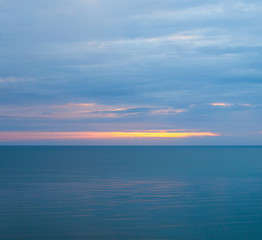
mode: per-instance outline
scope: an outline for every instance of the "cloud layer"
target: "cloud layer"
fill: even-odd
[[[4,0],[0,2],[0,15],[1,33],[0,48],[1,53],[0,66],[0,131],[5,132],[15,131],[58,132],[101,131],[118,132],[155,129],[194,129],[205,132],[218,132],[223,135],[219,138],[210,138],[208,144],[262,144],[261,130],[262,72],[261,66],[262,32],[260,28],[262,3],[254,0],[212,1],[201,0],[195,1],[190,0],[181,2],[168,0],[159,1],[81,0],[34,1]],[[184,144],[193,144],[190,137]]]

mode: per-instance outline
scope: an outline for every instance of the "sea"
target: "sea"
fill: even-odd
[[[190,240],[262,240],[262,147],[245,147],[234,146],[230,147],[148,146],[0,146],[0,240],[7,240]]]

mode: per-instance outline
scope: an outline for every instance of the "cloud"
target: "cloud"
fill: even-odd
[[[14,107],[6,106],[0,106],[0,116],[8,117],[33,118],[43,118],[66,119],[91,118],[119,118],[126,117],[132,115],[156,115],[178,114],[184,112],[188,110],[182,109],[174,109],[170,107],[139,106],[110,105],[106,105],[93,103],[66,103],[68,104],[54,105],[46,105],[24,106],[12,106]]]
[[[233,104],[229,103],[223,103],[217,102],[219,103],[210,103],[210,105],[215,106],[228,107],[233,106]]]
[[[242,103],[244,104],[239,104],[240,106],[249,107],[254,107],[254,105],[250,104]]]
[[[223,1],[212,3],[213,2],[205,3],[204,1],[200,1],[196,4],[192,3],[186,6],[181,5],[174,8],[157,9],[153,12],[134,16],[132,17],[136,19],[143,20],[149,19],[152,21],[156,20],[158,21],[162,20],[175,21],[193,21],[191,20],[198,21],[203,19],[206,20],[211,20],[220,19],[225,17],[229,18],[231,17],[233,18],[239,15],[250,14],[250,13],[257,14],[261,11],[262,7],[261,3],[257,2],[251,2],[234,0],[229,2],[227,1]]]
[[[197,1],[149,1],[91,0],[23,1],[1,1],[0,33],[1,37],[0,92],[0,130],[35,131],[123,131],[127,129],[168,129],[172,128],[187,129],[209,129],[214,132],[227,131],[231,133],[242,131],[259,132],[262,118],[261,110],[262,92],[261,75],[262,34],[258,23],[262,21],[262,2],[252,0],[212,1],[203,0]]]
[[[225,5],[221,4],[201,4],[200,2],[200,6],[184,8],[177,10],[166,9],[164,10],[157,10],[152,14],[145,14],[134,16],[134,18],[141,19],[156,19],[159,21],[160,19],[164,19],[169,21],[176,20],[191,20],[193,17],[196,21],[199,18],[203,19],[212,18],[216,18],[220,17],[224,15],[226,11]]]
[[[0,78],[0,83],[14,82],[18,81],[17,80],[16,78],[12,77],[8,77],[4,78]]]
[[[131,114],[135,114],[137,112],[127,112],[137,107],[118,107],[106,105],[102,105],[93,103],[69,103],[62,105],[45,105],[27,106],[11,107],[13,108],[7,107],[3,107],[5,106],[0,107],[1,112],[0,113],[1,116],[12,117],[35,118],[50,118],[61,119],[94,118],[114,118],[126,116]]]
[[[221,136],[217,133],[207,132],[171,132],[167,130],[152,130],[154,131],[146,130],[148,131],[130,132],[92,132],[94,131],[86,132],[0,132],[0,141],[4,142],[7,141],[19,141],[42,140],[70,140],[75,139],[79,140],[96,139],[124,139],[129,138],[133,139],[140,138],[181,138],[200,137]]]
[[[183,45],[192,44],[199,39],[203,45],[203,37],[199,35],[196,35],[200,32],[179,32],[171,34],[159,36],[146,37],[130,38],[126,38],[102,41],[95,40],[89,41],[69,43],[57,45],[52,44],[47,46],[44,50],[46,54],[50,53],[53,55],[54,53],[63,56],[73,57],[82,56],[87,53],[106,53],[108,54],[113,51],[122,49],[124,52],[128,53],[132,49],[138,51],[143,47],[150,48],[155,51],[162,45],[170,44]],[[195,44],[200,45],[200,42],[195,43]]]
[[[185,109],[179,109],[168,108],[164,109],[152,110],[151,113],[154,114],[159,115],[157,114],[161,115],[172,114],[177,114],[182,113],[188,111]]]
[[[26,78],[10,77],[0,77],[0,83],[14,83],[24,81],[31,81],[35,79],[31,78]]]

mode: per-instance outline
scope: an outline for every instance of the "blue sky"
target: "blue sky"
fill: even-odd
[[[0,144],[127,144],[216,145],[262,145],[261,122],[262,78],[262,25],[262,3],[258,1],[211,1],[131,0],[58,0],[54,1],[16,0],[0,0],[0,138]],[[91,139],[50,140],[46,139],[29,140],[4,139],[3,134],[18,132],[91,132],[143,132],[151,131],[184,132],[211,132],[218,136],[174,138]]]

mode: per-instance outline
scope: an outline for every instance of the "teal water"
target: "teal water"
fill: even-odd
[[[167,240],[171,239],[186,240],[240,240],[244,239],[255,240],[262,240],[262,147],[26,147],[8,147],[0,147],[0,240],[90,240],[94,239],[105,240],[112,239],[119,240],[130,239]]]

